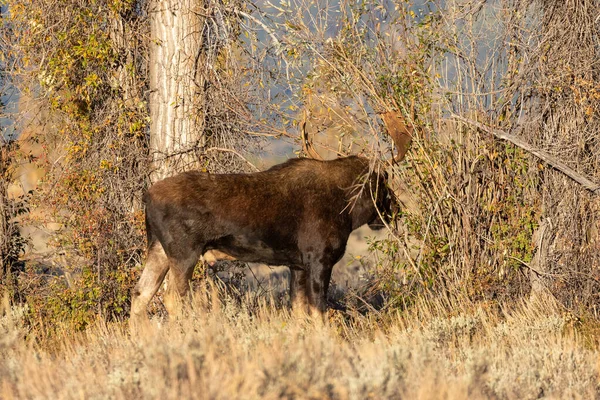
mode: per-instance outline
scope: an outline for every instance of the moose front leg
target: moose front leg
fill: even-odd
[[[327,310],[327,295],[333,267],[333,264],[313,263],[307,274],[308,276],[305,282],[305,291],[308,302],[309,314],[313,316],[324,316]]]
[[[299,243],[299,247],[302,258],[303,270],[306,275],[302,282],[308,305],[308,310],[310,315],[314,316],[318,315],[324,317],[327,310],[327,295],[333,267],[342,257],[345,251],[346,244],[350,231],[341,227],[325,225],[320,225],[316,228],[326,228],[318,235],[312,234],[320,229],[317,229],[312,225],[307,225],[305,232],[300,236]]]

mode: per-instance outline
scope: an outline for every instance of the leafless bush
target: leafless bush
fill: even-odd
[[[510,96],[518,100],[506,108],[516,131],[529,141],[555,155],[577,171],[598,181],[600,177],[600,110],[598,106],[600,84],[599,77],[600,42],[597,34],[599,7],[594,1],[580,0],[573,2],[549,1],[515,3],[514,7],[521,13],[537,13],[538,17],[529,21],[511,19],[515,28],[511,31],[513,64],[518,70],[507,89]],[[600,207],[600,199],[552,169],[543,167],[540,173],[541,183],[536,189],[536,196],[540,199],[542,234],[538,241],[539,265],[533,265],[540,270],[532,274],[569,307],[597,312],[599,287],[598,268],[600,261],[600,239],[597,215]]]
[[[24,248],[25,240],[20,233],[18,224],[15,218],[27,211],[26,195],[18,198],[9,197],[8,190],[14,170],[13,160],[17,151],[17,144],[14,142],[8,142],[0,137],[0,294],[9,294],[16,299],[20,298],[16,279],[18,270],[20,266],[19,258]]]
[[[571,308],[592,309],[597,302],[598,224],[594,217],[599,199],[526,151],[454,120],[456,114],[507,130],[564,161],[575,170],[598,180],[598,87],[597,74],[598,47],[596,29],[598,10],[594,2],[584,0],[575,2],[502,1],[498,2],[428,2],[416,8],[406,3],[357,7],[343,1],[334,12],[324,3],[316,16],[293,12],[306,6],[302,1],[276,8],[272,22],[281,36],[270,42],[294,57],[284,57],[289,85],[303,85],[294,104],[305,107],[313,120],[329,121],[318,114],[324,112],[346,129],[329,129],[326,122],[315,127],[313,133],[324,132],[335,135],[334,144],[358,132],[364,141],[358,147],[377,155],[379,123],[376,113],[389,108],[403,110],[417,128],[413,147],[408,156],[408,163],[394,168],[398,192],[407,205],[397,233],[376,249],[384,253],[380,268],[387,278],[385,286],[399,295],[402,304],[410,304],[424,291],[435,297],[462,295],[480,299],[516,300],[544,286]],[[333,148],[326,138],[323,148]],[[348,151],[347,143],[336,150]]]

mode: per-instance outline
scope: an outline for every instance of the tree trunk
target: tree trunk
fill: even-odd
[[[8,266],[6,261],[10,238],[8,234],[8,227],[6,215],[7,215],[6,210],[6,197],[4,187],[4,182],[0,182],[0,285],[2,285],[8,273]]]
[[[202,19],[198,2],[189,0],[152,0],[150,11],[151,34],[150,57],[150,146],[154,167],[150,178],[153,182],[179,171],[194,168],[198,162],[193,149],[202,144],[203,120],[199,111],[203,94],[202,86],[196,78],[197,65],[202,49]]]
[[[555,238],[555,229],[552,225],[551,218],[546,218],[541,221],[539,226],[533,236],[533,241],[536,249],[536,253],[530,263],[530,274],[531,290],[530,297],[536,297],[548,290],[548,273],[547,269],[548,265],[547,259],[551,251],[551,246]]]

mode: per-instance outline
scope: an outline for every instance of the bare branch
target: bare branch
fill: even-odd
[[[204,152],[215,151],[224,152],[228,152],[233,154],[237,156],[244,161],[256,171],[260,171],[257,167],[238,152],[232,149],[222,148],[216,147],[212,147],[204,150]]]
[[[260,25],[263,30],[268,34],[272,41],[276,50],[276,55],[282,54],[284,47],[270,28],[260,20],[253,16],[240,10],[234,10],[235,14],[251,20],[257,24]]]
[[[526,151],[533,154],[583,186],[588,190],[600,196],[600,185],[594,182],[585,176],[577,172],[558,159],[546,152],[542,150],[534,148],[533,146],[515,136],[501,130],[488,127],[478,122],[456,115],[454,115],[454,119],[474,126],[486,132],[491,134],[500,139],[506,140]]]

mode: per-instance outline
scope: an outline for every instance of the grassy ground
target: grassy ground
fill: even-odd
[[[86,398],[197,398],[201,399],[310,398],[316,399],[415,398],[433,399],[494,398],[524,399],[531,398],[593,398],[599,395],[599,354],[593,334],[583,332],[581,323],[563,313],[548,299],[537,300],[508,311],[464,304],[422,305],[407,313],[357,315],[332,311],[326,325],[296,317],[263,302],[242,302],[241,306],[214,293],[194,301],[193,307],[183,320],[168,323],[152,320],[152,326],[135,336],[131,336],[124,324],[99,323],[82,334],[65,333],[52,339],[34,340],[35,332],[26,332],[21,323],[20,310],[5,307],[0,325],[0,398],[50,398],[55,399]]]

